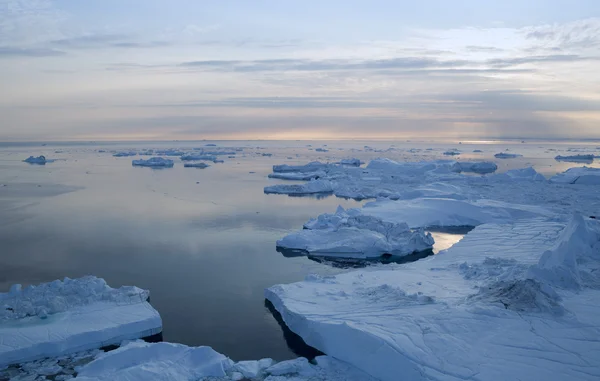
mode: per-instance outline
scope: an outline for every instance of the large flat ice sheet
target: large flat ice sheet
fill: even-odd
[[[452,248],[431,258],[409,264],[366,269],[330,277],[311,276],[305,281],[287,285],[277,285],[266,290],[266,296],[281,314],[288,327],[311,345],[331,356],[354,365],[372,376],[384,381],[409,380],[587,380],[600,380],[600,291],[597,268],[600,260],[600,236],[596,222],[576,217],[566,228],[559,223],[537,219],[504,225],[490,224],[479,226]]]

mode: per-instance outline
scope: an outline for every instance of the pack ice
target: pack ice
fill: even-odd
[[[158,313],[147,301],[150,292],[134,287],[126,286],[116,289],[109,287],[103,279],[90,276],[77,279],[66,279],[23,288],[19,285],[13,285],[8,293],[0,293],[0,368],[6,365],[25,362],[47,357],[54,357],[76,352],[117,344],[124,340],[151,336],[162,332],[162,322]]]
[[[137,160],[133,160],[132,163],[133,166],[153,167],[164,168],[169,168],[174,166],[174,164],[173,160],[161,158],[162,157],[153,157],[151,158],[146,160],[142,159]]]
[[[281,314],[287,326],[310,345],[339,360],[350,363],[375,378],[383,381],[410,380],[558,380],[596,380],[600,378],[600,279],[600,228],[599,221],[576,215],[569,221],[541,216],[505,223],[488,222],[479,226],[446,252],[410,264],[378,266],[329,277],[309,276],[304,282],[273,286],[265,291],[265,295]]]

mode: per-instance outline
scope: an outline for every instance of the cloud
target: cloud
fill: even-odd
[[[471,46],[466,46],[466,50],[470,52],[477,53],[495,53],[502,52],[505,50],[496,47],[490,46],[481,46],[469,45]]]
[[[111,48],[144,48],[163,47],[171,45],[171,43],[164,41],[137,41],[133,40],[133,36],[122,34],[89,34],[55,40],[49,42],[50,45],[68,49],[86,49]]]
[[[65,52],[53,49],[39,48],[31,48],[9,47],[0,47],[0,58],[25,57],[52,57],[61,56],[66,54]]]
[[[542,44],[544,48],[569,49],[594,49],[600,46],[600,18],[588,18],[590,19],[578,20],[570,23],[546,25],[523,28],[522,31],[526,38],[537,44]]]

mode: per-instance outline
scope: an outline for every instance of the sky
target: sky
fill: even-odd
[[[195,0],[0,0],[0,141],[69,140],[304,139],[496,139],[519,138],[556,139],[600,139],[600,0],[514,0],[492,1],[470,0],[297,0]]]

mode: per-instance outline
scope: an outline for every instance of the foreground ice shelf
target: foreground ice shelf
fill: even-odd
[[[94,277],[86,277],[77,279],[67,279],[21,289],[20,285],[14,285],[8,293],[0,293],[0,367],[47,357],[54,357],[71,353],[118,344],[125,339],[135,339],[152,336],[162,331],[162,321],[157,311],[147,302],[148,291],[133,287],[110,288],[102,279]]]
[[[310,276],[305,281],[287,285],[277,285],[266,290],[265,295],[281,314],[287,326],[312,346],[336,358],[354,365],[377,379],[387,381],[406,380],[475,381],[518,380],[596,380],[600,378],[600,240],[599,221],[576,216],[568,225],[539,218],[508,224],[484,224],[467,234],[464,239],[446,252],[411,264],[370,268],[330,277]]]

